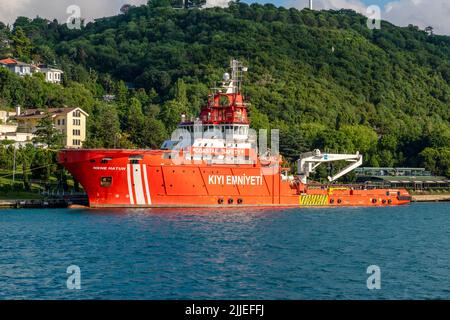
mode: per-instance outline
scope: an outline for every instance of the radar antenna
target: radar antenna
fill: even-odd
[[[240,93],[242,88],[243,77],[243,73],[248,71],[248,68],[243,66],[243,65],[239,60],[233,59],[232,59],[230,63],[231,69],[231,75],[227,73],[224,74],[223,81],[223,86],[226,90],[226,94]]]

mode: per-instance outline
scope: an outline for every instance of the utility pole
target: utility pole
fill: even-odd
[[[14,153],[13,160],[13,185],[15,182],[15,178],[16,162],[16,147],[14,144],[13,148],[14,146],[14,150],[13,155]]]

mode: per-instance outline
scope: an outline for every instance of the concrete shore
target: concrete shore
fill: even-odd
[[[412,197],[412,201],[415,202],[443,202],[450,201],[450,194],[444,194],[440,195],[413,195]]]
[[[3,208],[64,208],[68,206],[68,202],[64,200],[59,199],[43,200],[36,199],[32,200],[0,200],[0,209]]]

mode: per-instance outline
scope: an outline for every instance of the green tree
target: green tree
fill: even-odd
[[[135,98],[131,98],[129,106],[127,120],[127,132],[129,133],[131,140],[135,145],[140,146],[144,146],[145,142],[143,138],[143,130],[145,126],[145,119],[144,115],[142,111],[142,106],[139,100]]]
[[[132,143],[129,140],[129,134],[121,132],[119,118],[116,105],[100,104],[94,107],[93,118],[89,127],[89,135],[85,144],[84,147],[89,148],[129,148],[133,147]]]
[[[35,155],[36,149],[31,145],[29,144],[24,147],[19,149],[17,155],[17,159],[19,164],[21,164],[22,168],[22,176],[23,186],[25,191],[31,191],[31,185],[29,179],[29,171],[31,164],[32,161]]]
[[[164,103],[161,109],[160,116],[161,119],[165,125],[167,129],[171,132],[176,129],[181,120],[181,116],[183,113],[186,114],[186,106],[179,102],[175,100],[171,100],[165,103]]]
[[[162,142],[168,138],[168,133],[164,125],[161,121],[150,116],[147,116],[144,128],[143,127],[142,138],[144,146],[155,149],[157,149],[161,146]]]
[[[435,174],[441,175],[450,176],[450,148],[433,148],[427,147],[419,154],[421,161],[422,165],[428,170],[429,170]]]
[[[13,34],[11,39],[13,42],[14,51],[15,55],[21,59],[25,60],[29,60],[32,48],[32,43],[30,39],[26,36],[22,28],[18,27],[14,29]]]
[[[64,136],[59,130],[55,128],[52,115],[48,112],[46,112],[43,118],[40,119],[38,123],[37,128],[35,132],[35,137],[33,140],[34,143],[44,144],[51,148],[59,148],[63,146],[63,142]]]
[[[52,172],[53,167],[55,166],[54,157],[54,152],[50,150],[41,148],[37,148],[35,153],[31,162],[30,168],[32,175],[33,179],[42,181],[44,183],[48,183]]]

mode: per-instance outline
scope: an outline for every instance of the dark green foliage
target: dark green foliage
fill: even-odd
[[[14,45],[15,50],[14,52],[15,56],[20,58],[24,60],[28,60],[30,56],[32,46],[31,41],[26,35],[23,30],[20,26],[17,26],[14,30],[11,39]]]
[[[34,156],[31,162],[30,168],[32,179],[40,181],[45,183],[49,181],[51,174],[55,172],[56,165],[54,163],[55,152],[47,149],[38,148],[40,149],[36,149]]]
[[[38,123],[37,129],[35,133],[36,137],[35,137],[33,142],[35,143],[47,145],[50,148],[55,148],[55,149],[63,147],[63,140],[64,136],[54,126],[54,125],[51,113],[46,113],[45,115]]]
[[[292,162],[296,152],[318,148],[330,150],[364,153],[366,165],[425,166],[437,173],[448,173],[445,156],[450,144],[449,108],[450,104],[450,36],[430,35],[414,26],[399,28],[383,20],[381,30],[371,30],[366,27],[366,18],[350,10],[316,11],[279,8],[272,5],[234,3],[228,8],[176,10],[169,7],[175,4],[168,0],[151,0],[147,6],[131,7],[127,13],[89,23],[81,30],[70,30],[54,21],[44,23],[43,19],[19,18],[12,33],[0,27],[0,37],[17,37],[19,46],[11,49],[31,56],[25,58],[51,63],[53,58],[64,70],[64,91],[35,79],[20,80],[0,69],[0,104],[11,107],[17,104],[81,106],[89,112],[89,146],[106,147],[122,146],[155,147],[178,123],[181,113],[195,116],[205,102],[208,89],[220,79],[231,57],[239,58],[249,66],[244,92],[252,104],[250,112],[254,128],[279,128],[281,132],[281,150]],[[115,94],[115,100],[106,104],[98,102],[103,94]],[[30,49],[20,30],[33,42]]]

